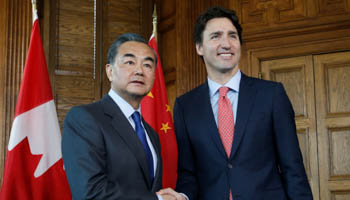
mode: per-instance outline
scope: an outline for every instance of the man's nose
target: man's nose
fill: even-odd
[[[143,68],[141,63],[136,63],[135,65],[135,69],[134,73],[140,75],[144,74],[143,73]]]
[[[231,44],[230,40],[227,36],[223,36],[225,37],[222,37],[220,43],[221,41],[221,47],[225,49],[230,49],[231,48]]]

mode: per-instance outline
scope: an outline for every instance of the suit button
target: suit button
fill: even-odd
[[[227,166],[230,170],[231,169],[233,168],[233,165],[229,163]]]

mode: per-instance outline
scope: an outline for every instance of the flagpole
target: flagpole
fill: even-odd
[[[154,8],[152,18],[153,16],[153,23],[152,21],[153,25],[153,30],[152,35],[154,35],[156,42],[158,42],[157,39],[157,15],[156,8],[156,4],[154,4]]]
[[[38,20],[37,9],[37,0],[32,0],[32,10],[33,18],[32,16],[33,24],[37,18]]]

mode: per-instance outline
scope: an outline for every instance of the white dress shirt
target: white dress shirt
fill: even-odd
[[[239,87],[240,82],[241,78],[241,72],[239,69],[236,74],[225,84],[221,85],[208,78],[208,82],[210,99],[211,104],[213,111],[216,124],[218,123],[218,109],[219,91],[220,87],[224,86],[229,88],[228,92],[227,93],[227,97],[229,100],[231,102],[234,116],[234,122],[236,122],[237,109],[238,105]]]
[[[134,109],[130,104],[117,94],[114,90],[110,89],[109,93],[108,94],[119,107],[122,112],[129,122],[135,131],[136,131],[135,127],[135,123],[133,119],[132,120],[132,115],[135,111],[138,111],[142,117],[141,112],[141,110],[140,105],[137,110]],[[141,124],[146,134],[146,138],[152,154],[153,160],[154,171],[154,175],[156,174],[157,166],[157,162],[158,158],[152,143],[145,128],[144,127],[143,123],[141,120]],[[159,195],[157,195],[159,200],[163,200],[161,196]]]

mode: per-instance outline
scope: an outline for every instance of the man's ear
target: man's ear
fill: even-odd
[[[203,56],[203,48],[202,44],[198,43],[196,43],[196,51],[198,55]]]
[[[105,68],[107,77],[108,77],[109,81],[112,81],[113,65],[111,64],[106,64]]]

